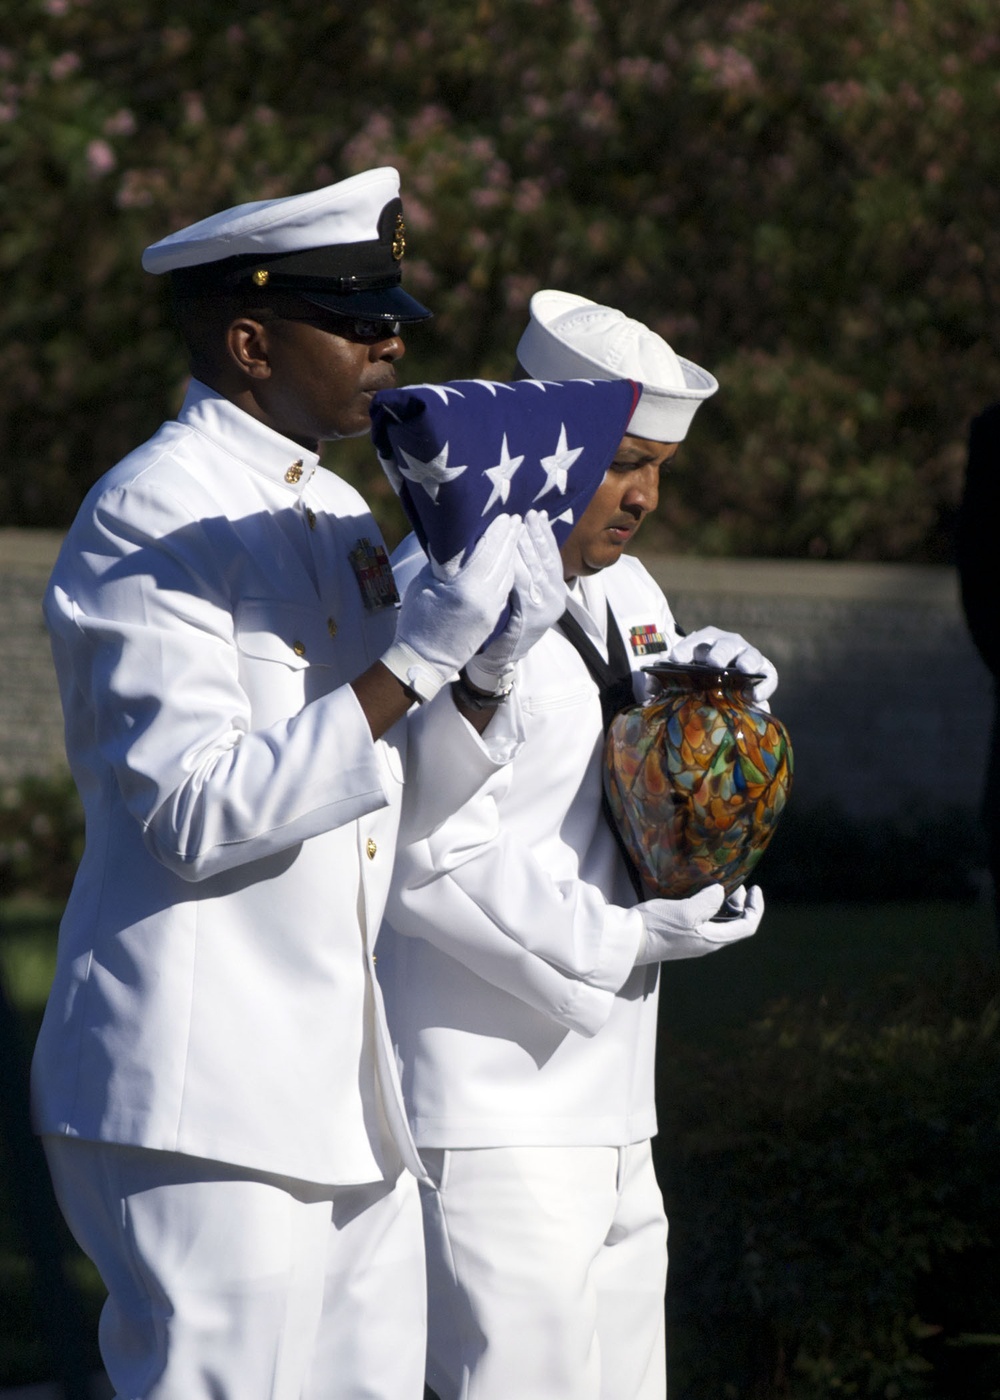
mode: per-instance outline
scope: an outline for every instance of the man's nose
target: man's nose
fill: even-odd
[[[644,514],[655,510],[658,502],[659,482],[659,472],[658,465],[651,464],[631,474],[627,490],[623,499],[623,507]]]
[[[398,333],[372,345],[372,359],[384,359],[393,362],[403,357],[406,352],[405,343]]]

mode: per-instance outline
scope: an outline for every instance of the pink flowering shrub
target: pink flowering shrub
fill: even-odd
[[[700,413],[644,542],[694,552],[927,560],[947,558],[969,417],[1000,392],[1000,344],[993,307],[1000,278],[1000,150],[987,136],[997,122],[999,37],[990,0],[897,0],[885,7],[854,0],[678,4],[676,0],[479,0],[473,7],[414,0],[406,7],[253,3],[231,24],[191,0],[177,0],[167,24],[152,0],[124,0],[112,10],[86,0],[38,0],[28,25],[14,0],[0,0],[0,116],[5,214],[0,243],[0,512],[9,522],[65,524],[91,481],[175,408],[186,371],[166,313],[166,289],[139,270],[143,245],[226,204],[293,193],[383,162],[401,169],[408,224],[407,283],[434,308],[435,320],[411,333],[403,378],[508,375],[532,290],[555,285],[609,302],[665,331],[679,352],[717,372],[723,389]],[[362,441],[334,449],[346,471],[371,478],[371,454]],[[372,486],[391,534],[400,525],[386,487]]]

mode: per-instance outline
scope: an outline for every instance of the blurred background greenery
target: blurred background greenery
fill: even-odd
[[[996,139],[1000,37],[994,0],[475,0],[351,6],[326,0],[251,0],[237,8],[186,0],[0,0],[0,276],[0,516],[13,525],[66,525],[87,485],[174,410],[185,375],[160,285],[139,270],[141,247],[185,223],[235,202],[294,193],[380,163],[401,170],[408,228],[405,283],[437,313],[410,337],[409,380],[509,373],[531,291],[548,284],[606,300],[649,322],[686,355],[716,371],[723,390],[703,411],[679,466],[670,510],[650,524],[646,547],[722,554],[934,561],[948,558],[969,416],[997,395],[1000,147]],[[390,539],[399,523],[385,482],[374,483]],[[347,444],[336,459],[367,469],[365,448]]]

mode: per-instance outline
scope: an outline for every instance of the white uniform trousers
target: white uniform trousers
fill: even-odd
[[[397,1182],[332,1188],[171,1153],[47,1136],[44,1141],[59,1204],[81,1248],[93,1260],[109,1292],[100,1323],[101,1354],[118,1400],[422,1400],[426,1312],[421,1218],[415,1178],[404,1172]]]
[[[423,1149],[422,1156],[437,1190],[421,1187],[428,1259],[428,1381],[442,1400],[663,1400],[666,1394],[664,1307],[667,1261],[667,1221],[653,1166],[649,1141],[626,1147],[510,1147],[452,1150]]]

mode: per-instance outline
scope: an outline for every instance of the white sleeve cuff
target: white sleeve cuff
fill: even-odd
[[[596,971],[598,975],[591,979],[593,984],[617,991],[624,985],[636,964],[645,943],[645,930],[643,921],[638,909],[609,905],[606,910],[600,967]]]
[[[411,709],[407,722],[407,761],[399,845],[422,839],[460,809],[509,762],[523,742],[520,712],[510,701],[499,707],[482,737],[458,710],[451,695],[447,690],[429,704]]]
[[[381,663],[404,685],[414,692],[421,701],[433,700],[444,683],[444,678],[405,642],[395,641],[380,658]]]

